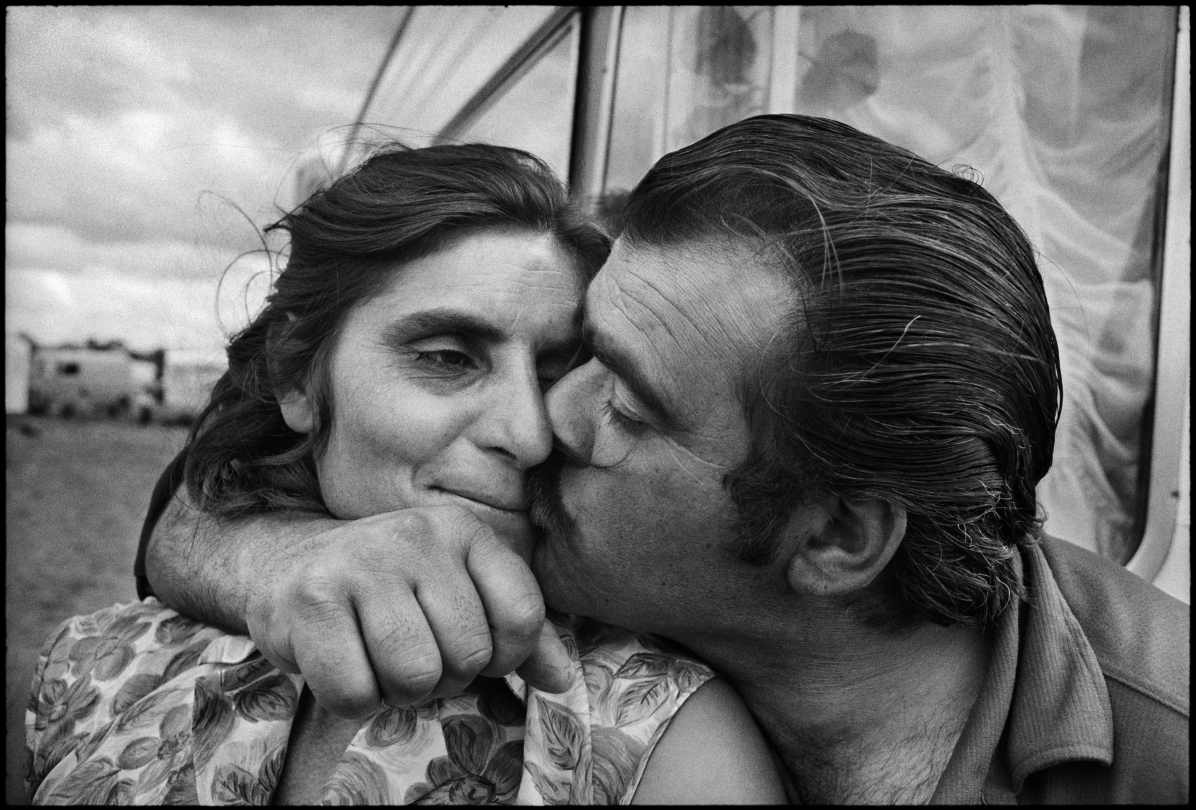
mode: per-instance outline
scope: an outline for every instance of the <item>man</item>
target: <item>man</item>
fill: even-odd
[[[547,396],[560,451],[535,477],[533,514],[546,531],[532,563],[548,606],[679,640],[725,675],[744,699],[783,763],[791,799],[818,802],[1187,802],[1189,610],[1119,567],[1042,534],[1034,487],[1050,467],[1061,389],[1057,349],[1033,248],[999,204],[977,185],[839,123],[795,116],[763,116],[736,123],[659,161],[630,195],[615,250],[586,295],[584,332],[594,358],[568,374]],[[176,509],[147,559],[156,590],[171,604],[249,633],[272,661],[304,672],[321,703],[348,714],[458,688],[478,672],[495,674],[523,661],[523,674],[552,685],[560,649],[543,633],[537,588],[484,532],[458,515],[409,511],[351,524],[276,518],[213,530]],[[353,616],[382,610],[385,637],[363,638]],[[415,593],[423,614],[392,614],[395,592]],[[240,545],[218,542],[235,531]]]

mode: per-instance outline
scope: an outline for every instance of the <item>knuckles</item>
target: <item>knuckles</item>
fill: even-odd
[[[304,598],[320,598],[320,592],[306,593],[315,588],[334,588],[339,584],[366,577],[368,583],[382,574],[387,576],[387,585],[393,584],[393,577],[413,581],[431,570],[463,569],[464,551],[480,545],[489,548],[499,543],[494,531],[466,508],[452,505],[404,509],[348,522],[328,532],[319,553],[294,570],[287,584],[291,589],[302,588]]]
[[[314,629],[326,656],[337,645],[326,635],[345,625],[346,615],[356,624],[354,604],[364,611],[379,598],[393,599],[396,589],[443,586],[461,576],[469,553],[478,552],[484,557],[504,551],[492,529],[463,507],[441,506],[403,510],[347,523],[326,533],[319,553],[303,555],[306,559],[262,589],[268,609],[249,624],[269,631],[278,642],[278,658],[289,661],[296,651],[289,649],[292,640],[310,645]],[[408,635],[412,628],[401,623],[364,640],[373,663],[374,677],[369,688],[354,688],[343,682],[317,685],[308,682],[319,704],[340,717],[365,718],[378,710],[381,699],[392,705],[410,705],[436,695],[456,694],[498,657],[511,658],[538,635],[546,614],[538,590],[511,594],[493,638],[484,613],[458,629],[459,636],[442,651],[437,644]]]
[[[450,522],[449,528],[451,537],[455,539],[459,548],[468,548],[498,541],[492,528],[488,526],[466,509],[453,510],[455,512],[448,518]]]
[[[490,663],[493,654],[493,650],[488,627],[482,630],[470,633],[462,638],[460,644],[454,645],[458,651],[444,662],[445,667],[470,679],[480,672]]]
[[[507,626],[502,629],[511,637],[518,640],[531,639],[537,637],[546,618],[546,609],[542,598],[538,592],[532,593],[523,593],[513,600],[508,608],[507,617]]]
[[[441,682],[442,669],[438,655],[433,658],[425,658],[408,662],[406,666],[390,673],[388,677],[379,677],[385,701],[393,705],[402,705],[417,702],[430,696]]]
[[[286,600],[296,614],[302,617],[304,621],[318,621],[332,618],[345,612],[347,608],[345,584],[334,576],[323,573],[299,577],[288,590]]]

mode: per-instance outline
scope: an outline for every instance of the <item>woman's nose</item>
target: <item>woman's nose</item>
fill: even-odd
[[[505,382],[503,396],[488,401],[480,419],[484,426],[483,442],[514,460],[519,469],[527,469],[545,461],[551,452],[553,441],[544,395],[533,366],[528,373],[515,374]]]
[[[550,389],[546,397],[547,409],[552,429],[563,448],[580,461],[588,461],[592,458],[594,437],[594,418],[604,382],[601,365],[594,359],[569,372]]]

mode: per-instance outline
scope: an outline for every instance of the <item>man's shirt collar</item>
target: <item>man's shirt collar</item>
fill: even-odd
[[[1105,681],[1094,652],[1057,585],[1039,546],[1033,545],[1015,558],[1015,568],[1027,587],[1027,601],[1010,606],[996,630],[993,653],[985,683],[933,797],[931,803],[1014,803],[1028,775],[1067,761],[1092,760],[1111,765],[1113,756],[1113,719]]]

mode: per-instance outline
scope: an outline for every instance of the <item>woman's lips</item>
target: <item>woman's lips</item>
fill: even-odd
[[[534,529],[529,519],[528,508],[514,509],[503,508],[479,497],[462,494],[459,492],[438,487],[431,488],[472,512],[474,516],[494,530],[498,538],[517,554],[526,561],[530,559]]]
[[[467,502],[471,505],[479,506],[485,509],[501,513],[526,517],[530,505],[524,500],[516,500],[487,495],[482,495],[457,491],[445,488],[436,487],[436,489],[446,494]]]

